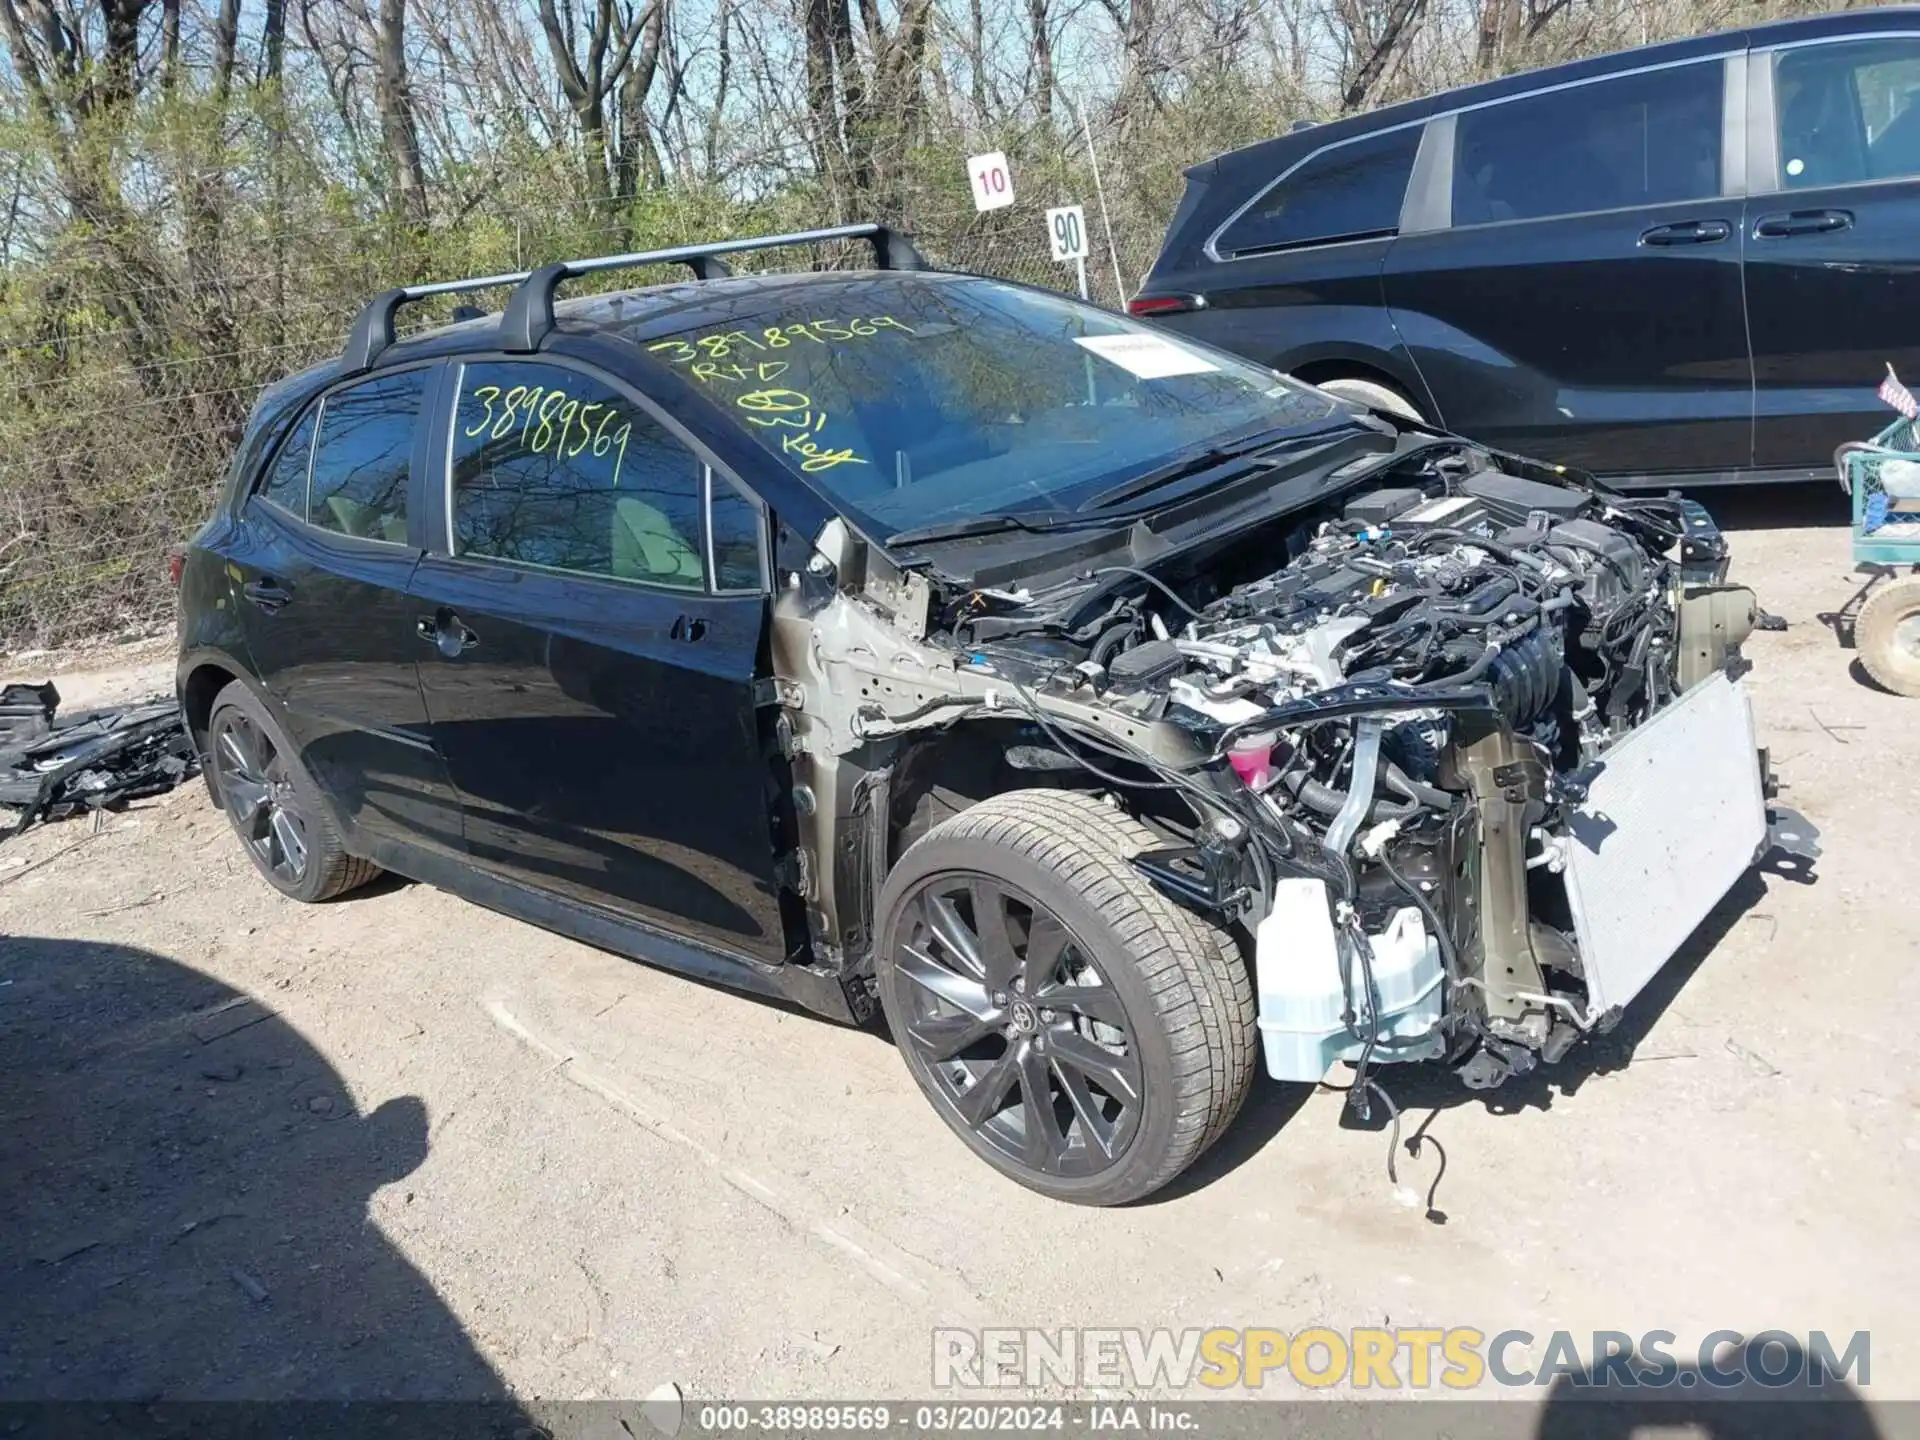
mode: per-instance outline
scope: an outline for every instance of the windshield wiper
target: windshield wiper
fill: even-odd
[[[1296,450],[1309,443],[1323,443],[1332,432],[1352,430],[1352,423],[1344,418],[1336,424],[1302,432],[1290,428],[1266,429],[1234,441],[1218,444],[1095,494],[1076,507],[1080,512],[1105,510],[1178,481],[1215,470],[1223,470],[1222,480],[1245,473],[1269,461],[1278,450]]]
[[[1065,528],[1074,528],[1075,521],[1068,515],[1053,520],[1010,513],[980,516],[917,527],[889,535],[885,543],[891,547],[958,539],[1017,530],[1032,533],[1042,533]],[[1102,517],[1098,524],[1116,524],[1116,517]]]

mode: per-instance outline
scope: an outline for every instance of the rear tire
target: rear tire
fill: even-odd
[[[1419,423],[1425,423],[1425,419],[1411,400],[1400,392],[1384,384],[1355,377],[1337,377],[1318,384],[1317,388],[1329,394],[1387,413]]]
[[[209,713],[206,747],[207,775],[244,849],[264,878],[285,896],[307,903],[328,900],[363,885],[381,873],[373,863],[348,854],[316,785],[266,705],[237,680],[220,690]]]
[[[881,1003],[908,1068],[941,1117],[982,1159],[1021,1184],[1057,1199],[1091,1205],[1120,1205],[1153,1193],[1187,1168],[1232,1123],[1252,1083],[1256,1036],[1251,981],[1231,940],[1154,890],[1127,860],[1160,840],[1141,822],[1087,794],[1027,789],[993,797],[936,826],[901,857],[882,890],[876,974]]]
[[[1855,639],[1861,663],[1873,680],[1886,690],[1906,697],[1920,697],[1920,576],[1909,576],[1894,580],[1874,591],[1859,611],[1855,624]]]

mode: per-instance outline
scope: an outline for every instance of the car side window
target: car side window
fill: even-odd
[[[280,446],[255,493],[295,517],[304,518],[307,512],[308,481],[317,410],[311,407]]]
[[[1416,124],[1338,144],[1310,158],[1260,197],[1228,225],[1215,246],[1220,253],[1238,255],[1394,233],[1396,229],[1406,189],[1421,138],[1422,128]]]
[[[760,503],[725,476],[709,472],[709,521],[714,569],[714,589],[730,592],[760,592],[766,588],[762,557],[762,524]]]
[[[1885,36],[1857,42],[1828,44],[1781,51],[1775,58],[1774,82],[1781,189],[1792,190],[1920,175],[1920,37]]]
[[[1655,205],[1719,195],[1721,184],[1723,62],[1717,59],[1574,86],[1466,111],[1457,117],[1452,198],[1452,224],[1460,226]]]
[[[414,368],[329,393],[322,405],[306,514],[310,525],[353,537],[397,543],[406,541],[406,501],[415,428],[430,372]]]
[[[580,372],[538,362],[484,362],[465,365],[454,420],[451,482],[455,553],[686,589],[705,587],[704,466],[697,456],[619,391]]]

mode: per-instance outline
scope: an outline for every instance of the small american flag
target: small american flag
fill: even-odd
[[[1880,385],[1877,392],[1879,399],[1911,421],[1920,418],[1920,402],[1906,386],[1900,382],[1889,364],[1887,377]]]

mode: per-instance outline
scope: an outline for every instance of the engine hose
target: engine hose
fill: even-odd
[[[1392,761],[1383,758],[1380,763],[1380,774],[1386,787],[1405,798],[1444,813],[1452,808],[1455,797],[1447,792],[1414,780]]]
[[[1130,635],[1134,634],[1134,626],[1122,624],[1114,626],[1101,634],[1092,647],[1089,657],[1091,661],[1104,667],[1114,654],[1118,652]]]
[[[1274,781],[1272,788],[1279,790],[1308,809],[1328,819],[1336,818],[1347,801],[1349,793],[1326,785],[1305,774],[1296,779],[1283,775]],[[1383,798],[1376,798],[1367,815],[1369,821],[1410,818],[1421,808],[1418,800],[1410,797],[1402,804]]]

